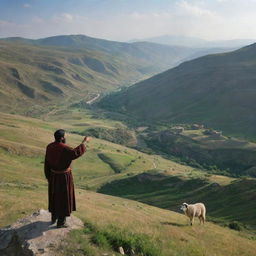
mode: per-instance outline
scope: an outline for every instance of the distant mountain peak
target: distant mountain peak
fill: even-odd
[[[146,41],[163,44],[170,45],[177,45],[187,47],[205,48],[224,47],[230,48],[237,47],[242,47],[242,46],[251,44],[255,41],[256,41],[255,39],[243,39],[221,40],[214,40],[212,41],[194,37],[179,35],[162,35],[160,36],[154,37],[136,40],[133,40],[133,42],[138,41]]]

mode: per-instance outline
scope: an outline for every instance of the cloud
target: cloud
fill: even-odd
[[[63,13],[63,15],[62,13],[60,17],[64,19],[64,20],[69,22],[73,20],[74,19],[73,15],[72,15],[68,13]]]
[[[217,18],[218,18],[218,15],[214,12],[210,10],[203,8],[194,4],[192,4],[187,1],[180,1],[182,2],[178,2],[177,5],[179,7],[180,11],[184,13],[185,15],[199,17]]]
[[[0,20],[0,37],[9,37],[18,36],[22,36],[24,32],[28,31],[30,28],[31,27],[27,24],[18,24],[11,22],[3,20]]]
[[[3,21],[5,20],[0,21],[0,37],[15,36],[20,36],[32,38],[38,38],[55,35],[68,34],[84,34],[95,37],[124,41],[134,38],[144,38],[157,36],[165,34],[194,36],[210,40],[244,38],[256,38],[256,30],[254,29],[256,25],[255,14],[256,11],[255,0],[244,0],[243,4],[237,0],[222,0],[222,4],[217,0],[213,1],[207,0],[184,0],[178,1],[178,0],[163,9],[156,9],[137,11],[116,12],[115,15],[106,12],[102,15],[93,14],[81,15],[71,12],[63,12],[46,18],[37,16],[31,17],[26,24]],[[232,6],[228,3],[233,2]]]
[[[23,6],[25,8],[30,8],[32,6],[30,4],[26,3],[24,3]]]

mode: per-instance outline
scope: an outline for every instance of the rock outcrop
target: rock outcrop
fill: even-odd
[[[58,245],[65,237],[70,230],[82,228],[83,224],[81,220],[73,216],[67,218],[68,228],[61,228],[57,229],[55,224],[51,226],[51,216],[49,212],[44,210],[40,210],[34,213],[30,216],[26,218],[18,220],[17,222],[12,225],[2,229],[0,229],[0,256],[32,256],[36,255],[51,256],[55,255],[54,250]]]

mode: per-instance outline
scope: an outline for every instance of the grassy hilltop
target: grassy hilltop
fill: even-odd
[[[98,255],[113,252],[116,243],[126,246],[132,246],[143,251],[145,255],[155,256],[166,255],[252,255],[256,249],[255,237],[252,230],[235,231],[228,228],[207,222],[205,226],[199,226],[197,221],[194,227],[188,226],[186,217],[181,214],[147,205],[138,202],[96,193],[94,191],[105,189],[118,183],[118,189],[112,187],[112,193],[152,204],[162,208],[173,209],[177,212],[180,203],[186,200],[195,201],[200,198],[204,190],[208,191],[203,199],[209,210],[208,215],[217,219],[222,217],[228,221],[238,220],[242,223],[252,226],[255,213],[251,209],[255,208],[252,198],[255,194],[255,186],[246,185],[255,180],[242,180],[216,175],[207,175],[202,171],[170,161],[154,155],[148,155],[126,147],[98,139],[94,139],[89,143],[87,154],[73,163],[73,171],[77,191],[78,209],[76,213],[86,224],[84,230],[73,232],[65,243],[57,250],[56,255]],[[87,113],[78,113],[74,112],[66,119],[65,124],[60,121],[46,121],[14,115],[0,113],[0,130],[1,134],[0,147],[2,177],[0,184],[0,226],[4,226],[27,214],[38,208],[47,207],[47,185],[43,175],[43,165],[45,146],[51,141],[53,131],[61,127],[69,131],[78,131],[84,127],[115,127],[119,122],[100,119],[95,120]],[[77,145],[83,138],[78,135],[69,133],[67,137],[68,143],[73,146]],[[230,186],[236,186],[241,188],[239,198],[230,190]],[[224,191],[226,201],[217,203],[215,199],[223,196]],[[232,213],[229,209],[235,209],[242,215]],[[120,172],[116,172],[114,167],[118,166]],[[218,190],[207,190],[213,188]]]

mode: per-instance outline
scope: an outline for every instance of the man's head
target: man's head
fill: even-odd
[[[65,135],[65,130],[61,129],[60,129],[56,131],[55,131],[54,135],[55,139],[55,141],[60,143],[60,142],[64,143],[66,142]]]

